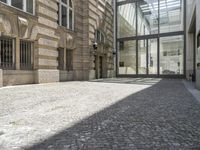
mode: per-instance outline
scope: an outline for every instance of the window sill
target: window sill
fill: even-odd
[[[59,25],[58,25],[60,29],[65,30],[63,31],[74,33],[75,31],[71,29],[69,29],[63,26]]]

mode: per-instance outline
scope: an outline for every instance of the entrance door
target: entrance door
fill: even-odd
[[[158,44],[158,40],[157,38],[155,39],[148,39],[138,40],[138,75],[145,75],[143,76],[152,75],[158,75]]]

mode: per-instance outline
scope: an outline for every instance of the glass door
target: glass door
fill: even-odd
[[[156,38],[154,39],[148,39],[138,40],[138,75],[157,75],[158,73],[158,39]]]
[[[157,75],[158,73],[158,40],[157,38],[155,39],[148,39],[148,74],[151,75]]]

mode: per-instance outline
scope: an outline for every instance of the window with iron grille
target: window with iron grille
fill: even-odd
[[[66,52],[66,70],[71,71],[73,70],[73,50],[71,50],[67,49]]]
[[[14,40],[11,38],[4,37],[0,37],[0,68],[3,69],[14,69],[15,64],[14,61],[15,63],[14,50]]]
[[[23,70],[29,70],[33,69],[32,62],[32,55],[33,47],[33,43],[29,41],[25,41],[21,40],[20,43],[20,69]]]

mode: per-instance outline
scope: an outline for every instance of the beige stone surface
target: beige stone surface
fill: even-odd
[[[59,82],[59,72],[58,70],[44,69],[40,69],[36,71],[36,83],[40,83],[38,84],[44,83]]]

